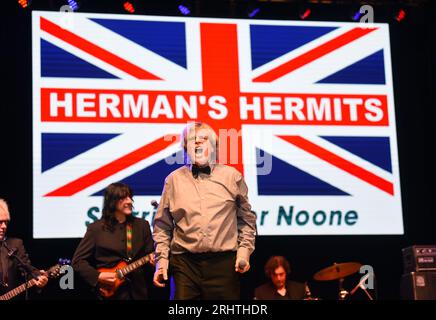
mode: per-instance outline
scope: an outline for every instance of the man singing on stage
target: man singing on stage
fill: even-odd
[[[154,277],[154,284],[159,287],[163,287],[168,277],[168,268],[171,271],[175,285],[175,299],[240,299],[240,274],[248,271],[250,267],[249,258],[254,249],[256,230],[256,215],[251,209],[247,196],[248,190],[242,174],[232,167],[217,163],[218,145],[217,135],[209,125],[197,122],[188,125],[183,132],[181,142],[185,153],[186,165],[172,172],[166,179],[158,210],[155,217],[153,235],[156,245],[156,269]]]

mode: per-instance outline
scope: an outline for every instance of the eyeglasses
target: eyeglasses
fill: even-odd
[[[0,226],[3,225],[3,222],[7,227],[9,223],[9,220],[0,220]]]
[[[197,141],[197,140],[201,142],[207,141],[208,140],[208,136],[202,136],[198,135],[196,136],[192,136],[187,138],[187,141]]]

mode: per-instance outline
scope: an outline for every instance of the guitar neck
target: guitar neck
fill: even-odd
[[[13,289],[5,294],[0,296],[0,300],[9,300],[20,294],[26,290],[26,285],[28,290],[29,288],[33,287],[36,283],[36,279],[32,279],[21,285]]]
[[[120,269],[118,271],[121,275],[123,277],[142,266],[146,264],[149,260],[149,256],[148,255],[139,259]]]

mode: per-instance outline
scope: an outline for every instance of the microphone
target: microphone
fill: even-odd
[[[154,209],[157,209],[159,205],[157,201],[153,199],[154,200],[150,200],[152,201],[150,202]]]
[[[247,261],[243,259],[241,259],[238,264],[238,268],[242,270],[243,269],[247,266]]]

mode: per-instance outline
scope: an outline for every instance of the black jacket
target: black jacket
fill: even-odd
[[[285,296],[281,296],[277,291],[272,282],[266,283],[260,286],[255,289],[255,299],[260,300],[301,300],[305,298],[305,284],[303,283],[288,280],[286,284],[286,291],[287,291]]]
[[[30,268],[29,272],[32,272],[35,276],[39,276],[39,270],[31,266],[31,262],[25,249],[22,240],[17,238],[7,238],[4,242],[0,243],[0,290],[0,294],[3,294],[9,291],[25,282],[25,280],[21,273],[22,269],[16,259],[12,256],[8,256],[8,252],[6,246],[10,249],[26,264],[31,267]],[[7,288],[1,284],[3,281],[7,284]],[[29,281],[32,276],[29,273]]]
[[[91,286],[96,289],[98,284],[99,268],[111,268],[118,264],[120,261],[128,259],[127,253],[126,234],[126,223],[119,224],[115,225],[113,230],[111,231],[106,228],[102,219],[88,225],[87,232],[77,248],[72,261],[73,269]],[[132,217],[133,230],[132,235],[132,262],[148,254],[154,250],[153,242],[149,223],[146,220]],[[144,267],[141,267],[127,276],[127,280],[117,291],[113,299],[147,299],[148,297]]]

